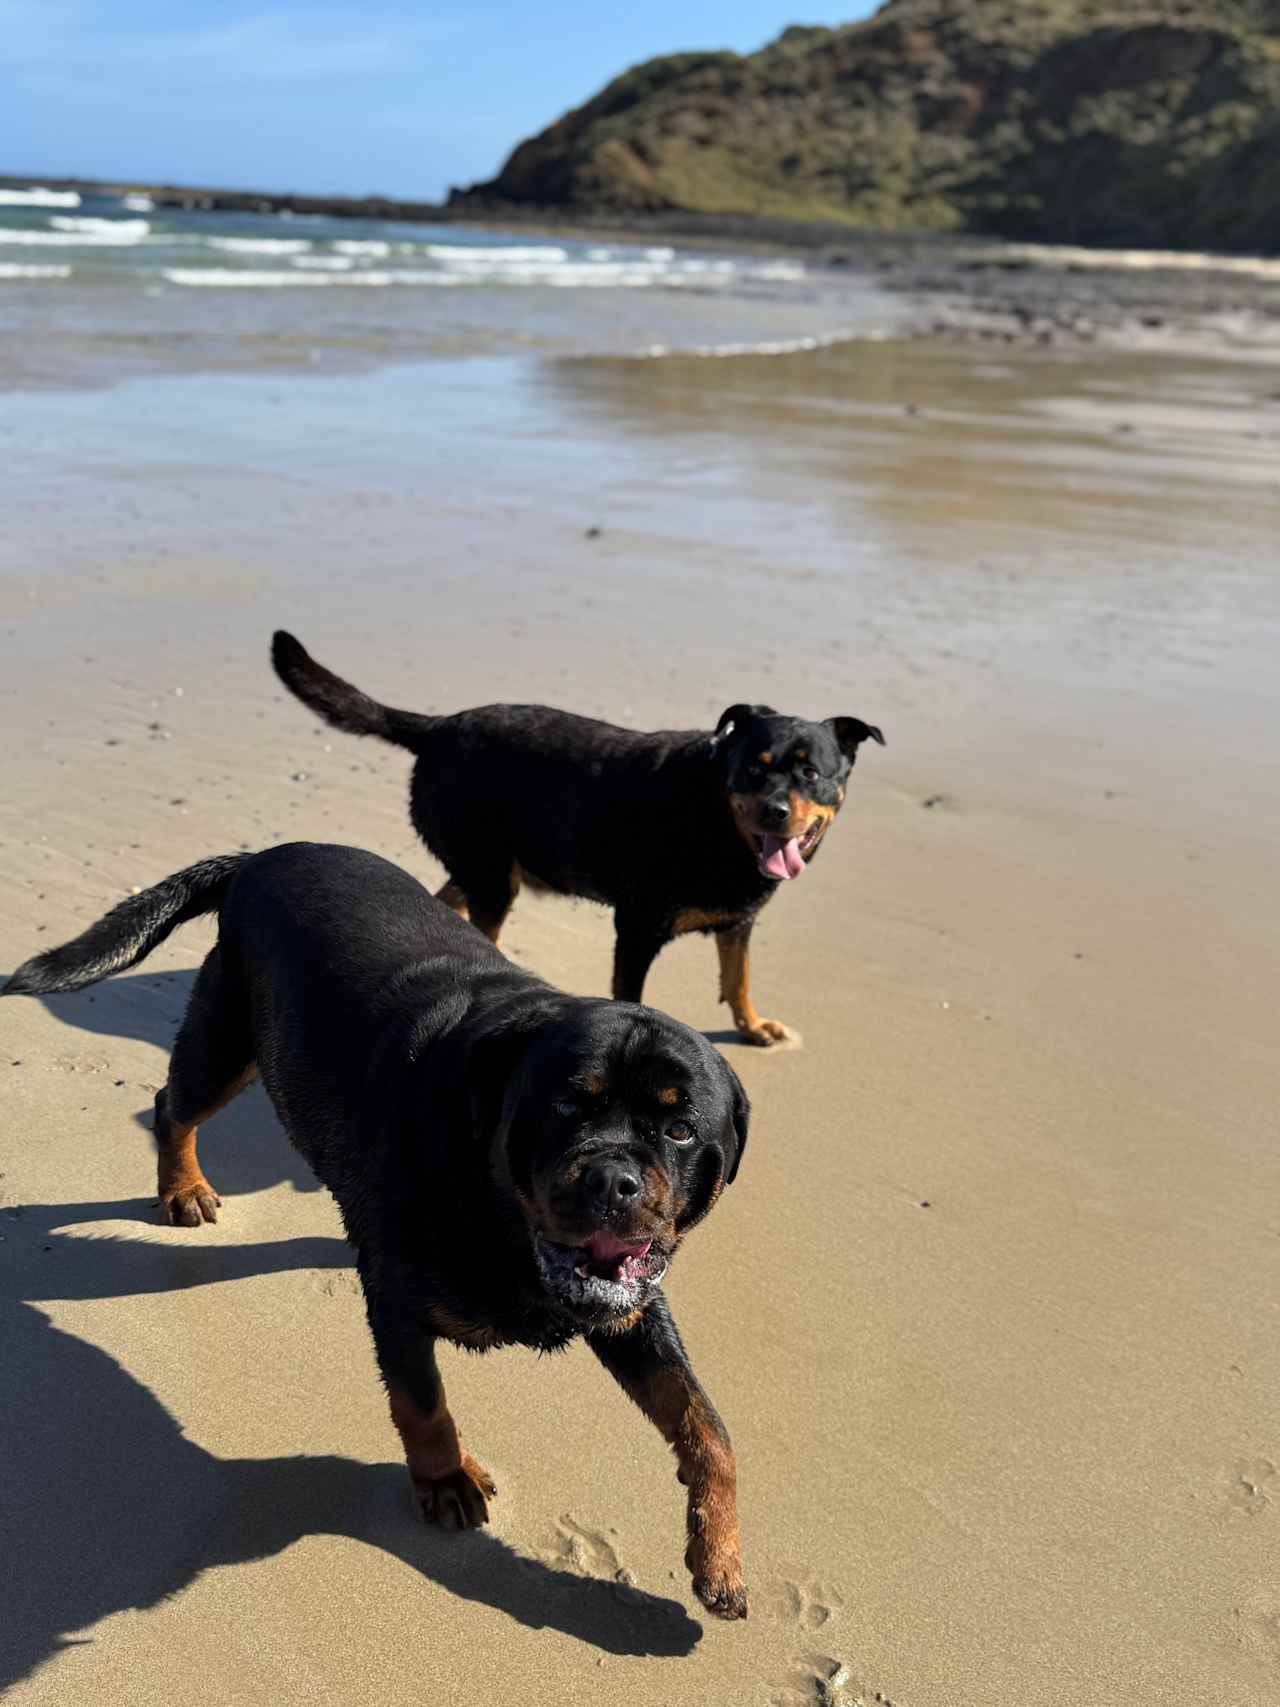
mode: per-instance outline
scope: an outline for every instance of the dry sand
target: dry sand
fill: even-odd
[[[735,1435],[752,1608],[743,1627],[704,1618],[681,1568],[681,1498],[664,1448],[586,1353],[445,1357],[452,1409],[501,1488],[491,1532],[455,1540],[415,1528],[336,1214],[253,1091],[211,1124],[203,1154],[227,1204],[216,1229],[153,1226],[146,1114],[208,927],[189,927],[135,972],[79,996],[2,1005],[0,1671],[16,1707],[70,1702],[779,1704],[892,1701],[898,1707],[1051,1707],[1280,1702],[1280,1218],[1277,1182],[1277,410],[1264,377],[1202,365],[1024,356],[1010,369],[971,352],[889,345],[774,361],[446,365],[333,380],[150,380],[101,396],[6,399],[7,527],[0,554],[6,760],[0,968],[72,933],[124,894],[203,854],[297,837],[358,841],[437,879],[404,816],[405,755],[322,730],[269,676],[266,637],[281,622],[368,689],[422,708],[537,697],[644,726],[703,724],[741,697],[881,722],[890,746],[864,755],[845,814],[819,863],[767,910],[753,967],[757,1003],[804,1033],[801,1051],[730,1050],[756,1105],[743,1174],[681,1256],[668,1290],[697,1368]],[[509,952],[574,991],[606,986],[610,920],[585,904],[523,900],[508,930]],[[711,946],[689,939],[661,959],[647,994],[720,1037]]]

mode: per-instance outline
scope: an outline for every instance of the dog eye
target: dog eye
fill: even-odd
[[[578,1113],[578,1105],[575,1101],[568,1099],[561,1099],[553,1102],[553,1111],[558,1115],[565,1118],[570,1118]]]
[[[667,1128],[667,1135],[675,1144],[686,1144],[691,1142],[695,1135],[692,1127],[688,1121],[678,1120]]]
[[[800,774],[803,779],[808,782],[813,782],[819,779],[820,772],[813,765],[805,765],[800,768]]]

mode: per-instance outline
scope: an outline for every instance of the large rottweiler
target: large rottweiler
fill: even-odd
[[[881,730],[852,716],[810,722],[779,714],[767,705],[734,704],[723,713],[715,731],[637,732],[543,706],[497,705],[441,717],[384,707],[318,664],[291,634],[274,635],[272,654],[276,671],[289,690],[335,727],[399,744],[416,754],[410,797],[411,822],[450,875],[439,897],[469,918],[494,941],[521,885],[592,899],[614,908],[616,935],[613,995],[639,1002],[648,970],[663,945],[684,932],[714,933],[720,960],[720,999],[729,1004],[740,1036],[765,1047],[792,1035],[783,1023],[758,1016],[748,990],[748,947],[755,916],[781,885],[806,871],[845,798],[847,777],[864,740],[885,744]]]
[[[688,1564],[702,1604],[726,1619],[747,1615],[737,1527],[735,1458],[724,1426],[694,1376],[659,1284],[683,1237],[735,1176],[747,1137],[748,1103],[735,1073],[698,1033],[648,1007],[567,996],[514,965],[399,868],[369,853],[328,845],[290,844],[263,853],[212,857],[123,902],[73,942],[27,961],[6,984],[5,995],[74,990],[138,962],[185,920],[219,910],[219,938],[199,973],[155,1107],[161,1218],[188,1227],[215,1220],[220,1200],[197,1160],[196,1128],[259,1073],[287,1133],[337,1199],[355,1253],[376,1350],[422,1517],[451,1529],[483,1524],[494,1482],[461,1444],[435,1366],[437,1337],[480,1351],[510,1343],[557,1350],[580,1334],[674,1449],[688,1494]]]

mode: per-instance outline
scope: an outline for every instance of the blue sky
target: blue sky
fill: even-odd
[[[434,200],[449,186],[492,175],[514,143],[548,123],[630,64],[669,51],[722,46],[749,52],[793,22],[836,24],[868,13],[870,4],[799,0],[797,7],[764,0],[664,0],[616,9],[567,0],[520,6],[512,0],[443,0],[436,6],[324,0],[275,5],[264,0],[0,0],[0,172],[115,177],[360,194],[372,191]]]

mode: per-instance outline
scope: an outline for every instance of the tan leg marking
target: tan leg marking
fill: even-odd
[[[795,1040],[795,1034],[783,1022],[761,1018],[752,1004],[749,993],[749,954],[747,940],[736,931],[730,930],[717,933],[716,940],[720,966],[720,1000],[730,1005],[736,1028],[745,1041],[761,1047],[768,1047],[778,1042]]]
[[[468,918],[468,904],[464,893],[457,883],[450,878],[436,894],[435,896],[461,917]]]
[[[424,1412],[403,1386],[387,1384],[392,1417],[403,1442],[416,1505],[424,1521],[451,1530],[473,1529],[488,1522],[488,1500],[498,1491],[487,1471],[464,1449],[442,1393],[433,1412]]]
[[[196,1146],[197,1128],[250,1084],[257,1075],[257,1065],[251,1062],[238,1077],[230,1083],[215,1101],[186,1123],[175,1123],[167,1115],[167,1088],[165,1093],[166,1113],[157,1121],[159,1218],[166,1224],[192,1226],[216,1222],[221,1200],[201,1169]]]
[[[472,923],[484,933],[493,945],[497,945],[501,929],[509,913],[519,891],[521,881],[520,868],[513,864],[509,880],[510,887],[508,899],[500,912],[495,915],[482,913],[471,907],[470,915]]]
[[[700,1390],[692,1386],[679,1369],[664,1365],[638,1386],[627,1389],[676,1452],[679,1479],[688,1489],[688,1542],[685,1562],[692,1575],[695,1593],[710,1611],[729,1620],[747,1616],[747,1603],[736,1501],[736,1460],[729,1438]]]

